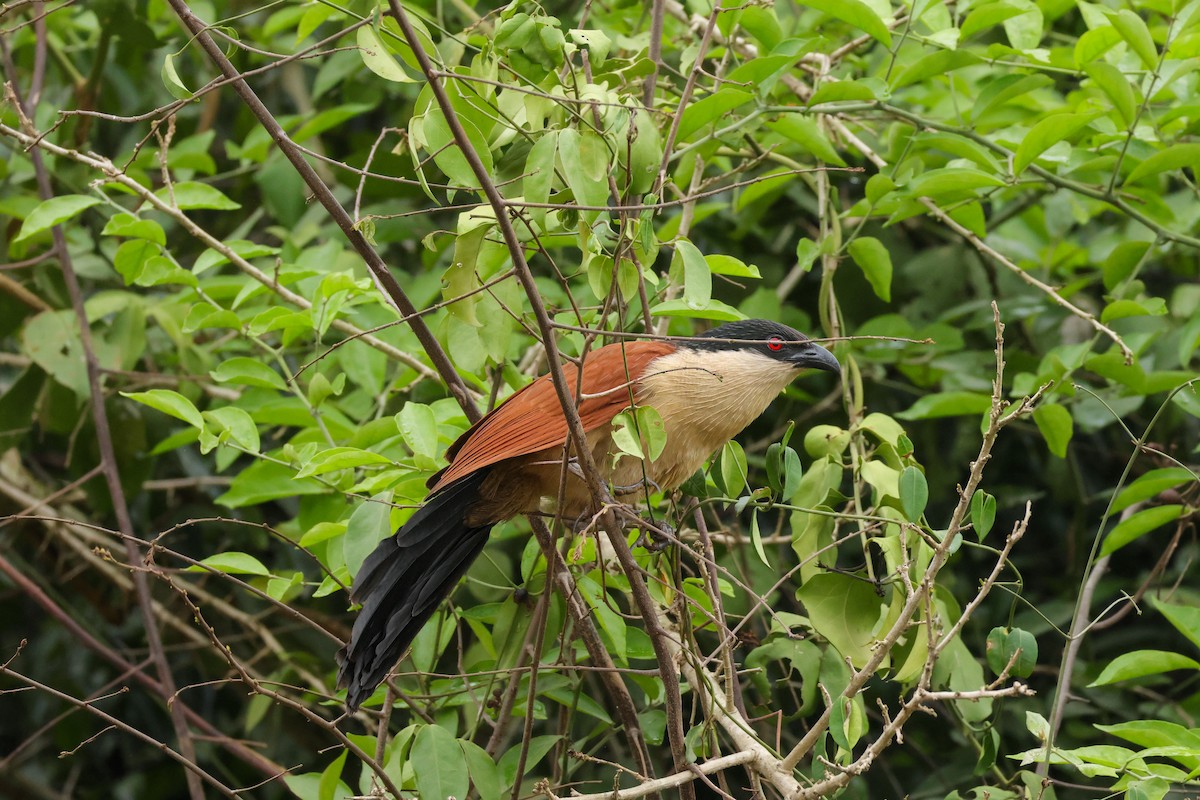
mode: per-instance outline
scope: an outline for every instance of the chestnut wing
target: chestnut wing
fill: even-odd
[[[429,478],[431,491],[436,491],[473,472],[499,462],[564,444],[568,437],[568,428],[559,399],[549,375],[543,375],[516,393],[469,429],[447,450],[448,467]],[[610,423],[615,416],[630,405],[632,384],[653,360],[675,351],[675,347],[665,342],[618,342],[589,353],[584,363],[582,386],[583,399],[579,404],[580,419],[586,432]],[[577,383],[578,368],[567,362],[562,368],[568,385],[573,391]]]

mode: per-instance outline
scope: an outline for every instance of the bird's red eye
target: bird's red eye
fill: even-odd
[[[769,339],[767,345],[770,350],[775,351],[781,350],[783,346],[783,341],[780,337],[776,336]]]

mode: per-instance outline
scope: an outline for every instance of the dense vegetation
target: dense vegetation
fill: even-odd
[[[172,0],[10,1],[0,11],[6,96],[0,109],[0,204],[6,261],[0,273],[0,796],[25,798],[348,797],[672,796],[918,798],[1184,797],[1200,791],[1200,588],[1195,580],[1200,353],[1200,0],[821,0],[733,3],[609,0],[491,7],[471,0],[211,2]],[[626,546],[640,535],[598,519],[580,533],[523,519],[505,524],[387,685],[354,717],[341,717],[333,655],[352,622],[346,590],[367,553],[420,503],[445,448],[477,415],[558,362],[611,340],[603,331],[684,336],[741,316],[772,318],[829,341],[846,372],[802,378],[678,496],[651,497],[652,511],[680,532],[665,552]],[[662,447],[650,407],[617,419],[629,454]]]

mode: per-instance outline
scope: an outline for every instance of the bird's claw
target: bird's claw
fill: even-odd
[[[676,531],[674,527],[664,521],[657,521],[642,516],[639,537],[634,543],[634,547],[642,547],[652,553],[659,553],[665,550],[675,538]]]

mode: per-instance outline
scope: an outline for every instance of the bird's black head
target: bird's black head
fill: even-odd
[[[684,345],[695,349],[713,351],[752,351],[799,368],[818,369],[840,374],[840,364],[830,351],[811,341],[804,334],[772,320],[751,319],[732,322],[719,326],[701,335],[700,339],[712,341],[693,341]]]

